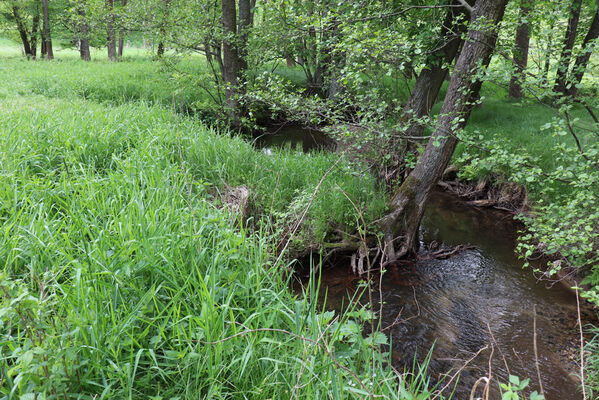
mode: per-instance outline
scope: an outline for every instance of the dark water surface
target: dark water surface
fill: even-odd
[[[284,124],[282,125],[274,125],[267,128],[266,132],[256,138],[255,142],[258,147],[267,150],[271,148],[290,146],[293,148],[299,147],[301,151],[306,152],[314,150],[330,150],[334,148],[334,141],[329,138],[322,131],[292,124]]]
[[[578,386],[578,379],[569,373],[574,369],[566,354],[575,349],[577,336],[576,315],[576,299],[574,293],[559,283],[549,288],[546,282],[538,282],[530,269],[524,270],[514,251],[518,226],[509,214],[497,211],[474,208],[445,193],[434,193],[423,220],[421,236],[424,243],[438,242],[442,247],[469,244],[476,248],[462,251],[445,260],[431,259],[389,268],[382,278],[382,293],[375,292],[374,298],[383,298],[382,327],[392,326],[385,331],[392,339],[392,357],[397,366],[411,366],[415,353],[421,360],[435,342],[431,372],[433,378],[460,367],[483,347],[490,346],[463,370],[454,399],[468,399],[474,383],[478,378],[489,375],[489,360],[493,346],[491,372],[493,377],[507,383],[509,374],[531,379],[530,390],[539,390],[533,343],[533,322],[536,308],[538,362],[547,400],[571,400],[582,399]],[[328,290],[327,309],[340,309],[357,282],[348,278],[349,262],[344,261],[323,272],[323,290]],[[496,381],[490,398],[500,399]],[[378,311],[378,300],[374,308]]]

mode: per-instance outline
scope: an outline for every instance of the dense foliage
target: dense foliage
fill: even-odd
[[[599,131],[596,51],[599,35],[599,3],[589,0],[458,0],[361,2],[320,0],[161,0],[1,0],[0,9],[2,56],[0,98],[1,177],[0,312],[1,353],[0,390],[6,398],[43,396],[151,397],[289,397],[301,391],[316,399],[331,389],[339,399],[344,388],[356,395],[401,393],[405,380],[385,368],[384,337],[374,334],[365,340],[358,327],[372,316],[362,309],[338,318],[318,312],[308,296],[295,299],[285,287],[280,252],[289,239],[296,250],[369,236],[389,260],[416,252],[418,227],[428,195],[450,163],[456,164],[461,181],[517,184],[526,190],[529,209],[518,217],[526,224],[517,249],[524,259],[548,256],[546,275],[574,271],[587,299],[599,305]],[[302,154],[290,149],[270,153],[257,150],[241,138],[261,133],[265,124],[290,121],[322,129],[338,141],[338,154]],[[237,219],[227,212],[227,192],[244,184],[251,195],[249,214]],[[527,385],[515,380],[502,388],[513,395]],[[31,59],[54,58],[52,43],[61,56],[55,63],[34,63]],[[591,356],[590,376],[595,377],[599,362]],[[360,242],[360,257],[371,256]],[[595,341],[588,348],[596,355]]]

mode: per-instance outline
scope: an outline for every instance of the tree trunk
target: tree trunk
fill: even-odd
[[[41,35],[40,33],[41,38],[40,55],[43,60],[46,56],[47,54],[45,35],[42,29]]]
[[[546,38],[547,46],[545,53],[545,57],[543,71],[542,82],[545,87],[549,87],[549,72],[551,64],[551,54],[553,39],[553,35],[549,33]],[[550,25],[549,31],[552,32],[555,25],[555,23],[553,20]]]
[[[554,87],[554,92],[559,93],[565,93],[568,73],[571,60],[571,54],[575,41],[582,4],[582,0],[572,0],[571,11],[565,36],[564,43],[558,64],[556,79]]]
[[[91,57],[89,43],[89,26],[86,17],[85,6],[82,1],[79,5],[78,9],[78,13],[81,19],[81,23],[79,28],[80,32],[79,44],[80,58],[85,61],[90,61]]]
[[[43,22],[44,42],[45,46],[46,56],[48,60],[52,60],[54,58],[52,44],[50,29],[49,12],[48,7],[47,0],[42,0]]]
[[[481,19],[494,22],[486,25],[480,31],[474,27],[469,30],[467,39],[457,60],[438,120],[437,126],[416,166],[397,191],[390,205],[391,211],[383,221],[387,256],[390,262],[409,254],[414,254],[418,249],[417,233],[430,192],[441,177],[451,158],[457,142],[455,135],[457,131],[465,126],[469,112],[469,101],[476,95],[474,91],[478,88],[476,76],[480,63],[486,68],[491,58],[497,38],[496,28],[503,16],[507,0],[478,0],[472,12],[471,23]],[[395,240],[399,232],[402,236],[397,252]]]
[[[27,30],[21,17],[17,6],[12,6],[12,12],[16,22],[18,31],[23,45],[25,56],[35,58],[32,51],[30,44]]]
[[[572,73],[568,81],[568,86],[566,94],[573,97],[577,95],[578,89],[577,84],[578,86],[581,82],[591,56],[592,52],[590,48],[588,48],[589,44],[596,40],[599,36],[599,7],[598,7],[588,32],[584,39],[582,49],[583,47],[583,51],[576,59]]]
[[[118,44],[117,57],[120,58],[122,57],[123,53],[124,41],[126,33],[124,28],[121,28],[119,34]],[[127,0],[122,0],[122,4],[123,10],[120,11],[124,12],[124,8],[127,4]]]
[[[35,12],[34,16],[33,14],[32,23],[32,29],[30,37],[30,46],[31,50],[32,58],[35,59],[37,54],[37,41],[39,26],[39,18],[40,20],[39,12],[39,8],[36,3]]]
[[[106,0],[107,14],[107,49],[108,57],[110,61],[117,61],[116,48],[116,43],[114,23],[115,22],[114,9],[114,0]]]
[[[170,7],[169,8],[171,0],[165,0],[163,14],[159,30],[159,36],[160,34],[159,41],[157,51],[157,57],[161,59],[164,54],[165,48],[164,41],[166,34],[166,26],[168,19]]]
[[[456,17],[463,13],[463,9],[458,10],[452,7],[448,12],[444,22],[441,34],[441,38],[445,42],[442,47],[437,51],[429,61],[429,65],[425,66],[419,74],[409,98],[404,108],[404,120],[410,120],[410,125],[404,133],[407,136],[421,136],[424,130],[425,125],[416,121],[411,120],[421,118],[429,114],[439,93],[441,87],[448,74],[448,70],[445,66],[453,61],[457,54],[462,41],[461,35],[464,33],[465,25],[457,22]]]
[[[120,58],[123,56],[124,38],[124,31],[121,30],[120,33],[118,41],[117,53],[117,57]]]
[[[231,124],[235,127],[239,128],[241,124],[241,112],[239,99],[239,95],[241,90],[239,81],[245,64],[240,54],[240,47],[243,48],[243,43],[239,42],[240,37],[237,31],[237,13],[235,0],[222,0],[222,20],[224,35],[222,47],[222,54],[223,64],[222,73],[225,86],[225,94],[228,117]],[[248,22],[245,9],[242,13],[244,27]],[[247,0],[243,0],[240,8],[245,8]]]
[[[527,66],[529,49],[530,38],[528,18],[531,10],[531,0],[521,0],[520,9],[520,23],[517,28],[515,40],[515,45],[513,57],[514,69],[510,83],[509,92],[509,96],[516,99],[520,99],[524,97],[522,89],[522,84],[525,80],[525,76],[524,72]]]
[[[238,25],[239,49],[238,49],[240,68],[242,71],[247,69],[247,57],[248,53],[247,44],[250,30],[253,24],[253,20],[250,0],[239,0],[239,20]]]
[[[285,58],[287,67],[289,68],[293,68],[296,66],[296,62],[294,57],[292,54],[288,54]]]

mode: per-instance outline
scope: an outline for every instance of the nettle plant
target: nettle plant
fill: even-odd
[[[10,278],[5,274],[0,274],[0,334],[3,338],[0,348],[0,398],[41,399],[65,395],[71,392],[72,384],[79,380],[79,371],[80,365],[77,348],[73,344],[75,331],[70,331],[58,314],[55,287],[50,276],[33,277],[38,290],[34,290],[23,280]]]

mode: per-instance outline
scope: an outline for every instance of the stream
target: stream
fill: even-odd
[[[284,147],[289,146],[294,149],[297,148],[304,152],[309,152],[315,150],[333,150],[335,142],[328,137],[320,130],[307,128],[294,124],[282,124],[278,125],[269,126],[266,131],[255,139],[255,145],[260,148],[268,152],[273,147]]]
[[[391,338],[393,364],[398,367],[411,367],[415,356],[421,361],[434,344],[432,360],[429,369],[433,382],[444,374],[452,375],[482,348],[489,346],[465,367],[458,382],[454,399],[467,399],[476,380],[489,374],[489,360],[493,346],[491,372],[494,379],[490,399],[501,399],[497,381],[507,382],[510,374],[530,379],[529,392],[539,389],[534,350],[534,336],[533,323],[536,309],[536,329],[539,367],[546,400],[570,400],[583,399],[578,387],[579,381],[572,373],[577,371],[575,362],[578,335],[576,298],[574,292],[558,282],[550,287],[547,281],[537,281],[531,269],[522,269],[522,262],[514,253],[518,227],[511,214],[494,210],[475,208],[447,193],[435,192],[431,197],[421,228],[421,243],[438,243],[441,247],[468,244],[474,246],[445,259],[429,259],[388,268],[381,281],[381,294],[375,289],[373,294],[374,310],[379,310],[379,298],[383,301],[382,326]],[[351,276],[349,260],[344,259],[323,270],[321,299],[328,291],[326,308],[340,310],[347,303],[357,284]],[[591,318],[591,313],[586,311],[583,320]],[[481,396],[481,384],[475,398]]]
[[[415,357],[422,361],[432,347],[434,352],[428,369],[433,383],[440,381],[443,386],[451,375],[462,368],[452,399],[469,399],[473,386],[479,378],[491,375],[493,379],[490,399],[501,399],[497,381],[507,383],[510,375],[531,379],[525,398],[534,390],[540,391],[537,369],[538,365],[546,400],[582,400],[579,384],[577,360],[579,333],[577,322],[577,305],[575,293],[563,284],[537,280],[531,269],[522,269],[523,262],[514,253],[519,226],[510,213],[474,207],[445,192],[437,191],[432,194],[421,225],[420,240],[423,247],[435,244],[442,248],[467,244],[473,246],[446,259],[419,260],[388,267],[380,282],[376,282],[373,294],[373,309],[378,311],[381,299],[383,303],[381,325],[391,340],[391,353],[394,366],[411,368]],[[349,258],[339,258],[322,269],[320,300],[327,298],[326,309],[341,311],[356,291],[358,280],[351,272]],[[266,151],[271,147],[296,146],[305,152],[317,149],[332,149],[331,141],[321,132],[292,125],[283,125],[259,137],[255,143]],[[583,324],[597,321],[589,307],[583,307],[582,316]],[[309,273],[300,274],[298,292],[307,282]],[[536,320],[537,357],[534,350],[535,332],[533,327]],[[480,384],[474,398],[482,396]],[[484,346],[488,347],[472,359]],[[360,302],[368,301],[365,295]],[[454,388],[452,384],[446,395]]]

